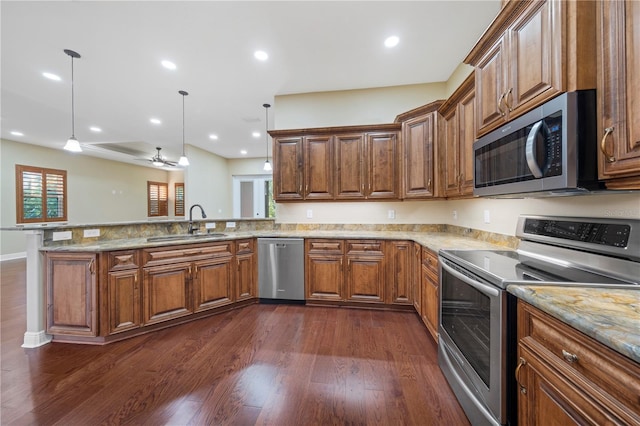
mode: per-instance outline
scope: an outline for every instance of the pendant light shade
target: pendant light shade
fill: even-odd
[[[189,161],[185,153],[185,114],[184,99],[189,93],[185,91],[181,90],[178,92],[182,97],[182,151],[182,155],[177,163],[181,166],[189,166]]]
[[[64,147],[65,150],[72,152],[81,152],[82,149],[78,141],[75,136],[75,125],[74,118],[75,120],[74,97],[74,69],[73,62],[74,58],[79,58],[82,56],[74,51],[65,48],[64,53],[71,57],[71,131],[72,135],[67,141]]]
[[[266,153],[266,158],[263,169],[265,171],[272,171],[272,166],[269,160],[268,151],[268,145],[269,147],[268,138],[268,109],[272,105],[264,103],[263,106],[265,109],[266,118],[265,121],[265,131]]]

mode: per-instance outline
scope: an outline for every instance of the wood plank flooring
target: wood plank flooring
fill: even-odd
[[[1,400],[0,425],[96,425],[100,424],[157,425],[461,425],[469,424],[437,365],[436,346],[416,314],[352,309],[312,307],[292,305],[255,305],[106,346],[95,346],[55,343],[32,349],[21,348],[25,326],[25,261],[19,260],[1,262]]]

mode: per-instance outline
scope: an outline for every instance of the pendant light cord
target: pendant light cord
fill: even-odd
[[[182,115],[182,144],[183,146],[182,155],[185,156],[185,95],[182,95],[182,110],[183,108]]]
[[[266,161],[270,160],[269,159],[268,152],[268,110],[270,106],[269,104],[264,104],[266,117],[265,124],[265,135],[266,155]]]
[[[75,127],[75,123],[74,116],[75,118],[74,105],[74,68],[73,64],[74,58],[71,54],[71,78],[72,88],[71,92],[72,96],[71,102],[72,116],[72,138],[75,139],[75,133],[74,131]]]

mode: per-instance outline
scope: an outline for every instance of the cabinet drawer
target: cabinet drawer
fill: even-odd
[[[232,256],[234,252],[233,241],[205,245],[195,245],[175,246],[170,248],[152,249],[145,249],[143,253],[144,266],[162,265],[170,263],[183,261],[187,259],[193,260],[206,259],[217,257]]]
[[[341,240],[310,239],[306,240],[307,249],[307,253],[312,254],[334,254],[343,255],[343,241]]]
[[[237,240],[236,243],[236,254],[244,254],[253,253],[254,251],[254,240],[252,239],[247,239],[245,240]]]
[[[139,264],[139,252],[136,250],[126,250],[124,251],[120,251],[108,252],[108,268],[110,272],[122,270],[133,269],[138,268]]]
[[[427,249],[423,247],[422,250],[422,263],[434,273],[437,278],[439,273],[438,266],[438,258],[436,254]]]
[[[545,360],[571,381],[579,384],[581,388],[595,388],[598,393],[611,395],[616,403],[620,402],[634,412],[634,416],[640,421],[640,365],[594,340],[566,324],[519,300],[519,328],[520,344],[543,356]]]
[[[361,254],[374,255],[378,255],[383,256],[383,242],[375,240],[347,240],[346,245],[347,243],[346,250],[348,255]]]

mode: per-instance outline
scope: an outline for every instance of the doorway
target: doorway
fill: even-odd
[[[271,218],[275,217],[275,204],[273,200],[273,183],[271,175],[244,175],[240,176],[233,176],[233,215],[237,218]]]

